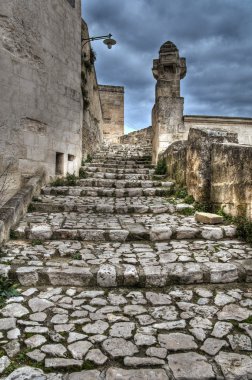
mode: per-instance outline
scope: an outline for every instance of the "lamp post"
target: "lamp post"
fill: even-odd
[[[115,45],[117,43],[116,40],[112,39],[112,34],[109,34],[109,35],[93,37],[83,39],[83,43],[84,42],[82,46],[85,46],[88,42],[93,41],[99,40],[103,40],[103,42],[106,46],[107,44],[108,49],[111,49],[113,45]]]

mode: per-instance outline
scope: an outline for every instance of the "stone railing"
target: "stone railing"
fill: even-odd
[[[186,186],[188,193],[194,197],[195,201],[202,203],[211,203],[215,209],[222,208],[225,212],[234,216],[243,215],[252,220],[252,146],[238,144],[237,134],[217,129],[216,130],[198,127],[190,129],[187,141],[179,141],[170,145],[165,152],[158,157],[166,159],[169,177],[175,180],[182,186]]]
[[[13,226],[15,226],[27,211],[27,209],[34,195],[39,194],[41,188],[45,182],[46,177],[44,172],[40,173],[42,174],[38,174],[28,180],[26,184],[11,198],[0,208],[0,245],[3,241],[8,240],[10,231]]]

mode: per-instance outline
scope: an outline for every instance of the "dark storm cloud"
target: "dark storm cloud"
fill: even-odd
[[[153,59],[158,57],[158,51],[161,44],[168,40],[174,41],[180,51],[180,55],[187,58],[188,74],[182,82],[182,94],[185,98],[185,114],[201,114],[252,117],[251,103],[252,95],[252,45],[251,41],[252,31],[252,0],[97,0],[83,0],[83,16],[88,23],[91,35],[103,35],[111,32],[118,42],[115,48],[110,51],[100,42],[94,42],[93,46],[97,53],[97,59],[96,68],[99,82],[105,84],[125,85],[126,102],[125,115],[128,128],[141,128],[150,124],[154,95],[155,81],[152,76],[151,69]]]

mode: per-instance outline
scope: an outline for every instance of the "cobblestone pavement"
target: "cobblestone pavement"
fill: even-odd
[[[12,233],[13,238],[1,248],[0,267],[1,273],[8,275],[19,284],[19,295],[8,299],[0,312],[0,339],[1,349],[0,366],[1,380],[170,380],[252,379],[252,297],[251,278],[252,248],[236,238],[235,226],[222,225],[214,226],[197,224],[193,216],[182,216],[185,211],[193,208],[182,201],[172,202],[165,195],[174,184],[152,180],[152,173],[146,174],[146,181],[128,178],[90,179],[93,174],[106,174],[105,169],[112,175],[119,170],[135,170],[130,175],[141,175],[142,165],[152,167],[147,161],[148,149],[128,146],[113,146],[98,153],[91,164],[85,166],[89,177],[73,187],[46,187],[40,196],[34,200],[27,214]],[[93,194],[81,193],[87,186],[95,189]],[[163,197],[150,191],[158,189],[165,192]],[[113,193],[105,195],[103,191],[112,189]],[[117,191],[128,191],[122,197]],[[135,190],[148,192],[136,194]]]

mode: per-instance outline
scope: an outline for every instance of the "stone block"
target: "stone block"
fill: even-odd
[[[237,134],[218,129],[213,130],[202,127],[196,127],[190,129],[188,137],[187,158],[186,180],[188,192],[198,202],[210,202],[211,184],[211,152],[213,143],[217,143],[238,142]]]
[[[198,223],[209,224],[219,224],[223,222],[223,217],[217,214],[202,212],[196,212],[195,215],[195,219]]]

